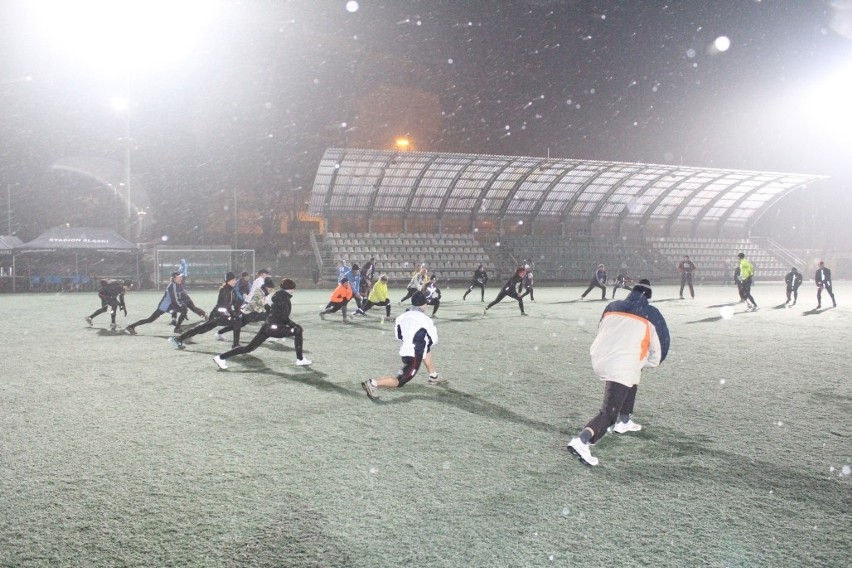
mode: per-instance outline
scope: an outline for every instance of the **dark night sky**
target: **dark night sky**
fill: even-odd
[[[122,161],[124,122],[110,107],[110,97],[126,93],[130,100],[133,175],[149,192],[156,233],[189,240],[195,223],[221,215],[236,188],[244,203],[276,203],[295,189],[309,190],[322,151],[331,146],[392,148],[395,137],[408,134],[417,150],[560,157],[827,174],[834,179],[809,193],[789,197],[798,213],[776,220],[780,225],[836,216],[838,199],[847,203],[852,150],[846,134],[852,125],[852,32],[852,6],[849,2],[763,0],[687,1],[454,1],[359,0],[356,12],[347,11],[347,0],[205,2],[211,13],[197,40],[175,61],[153,69],[104,68],[77,56],[26,9],[8,0],[3,3],[0,46],[0,184],[13,193],[12,229],[27,239],[58,223],[103,224],[114,214],[104,214],[105,190],[78,176],[51,171],[51,165],[75,155]],[[710,48],[718,36],[730,37],[731,48],[721,53]],[[154,30],[136,42],[160,40]],[[843,71],[847,82],[827,86]],[[836,239],[836,229],[818,239]],[[98,53],[111,51],[108,41]]]

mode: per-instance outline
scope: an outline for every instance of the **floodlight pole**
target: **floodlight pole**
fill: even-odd
[[[124,173],[126,190],[127,206],[126,233],[128,241],[133,242],[132,227],[133,222],[132,217],[131,184],[131,151],[130,128],[130,121],[129,112],[124,112],[125,130],[125,150],[124,163],[125,169]]]
[[[233,188],[234,205],[233,203],[234,213],[234,243],[233,247],[235,250],[239,248],[238,245],[238,222],[237,199],[237,189],[235,184]]]

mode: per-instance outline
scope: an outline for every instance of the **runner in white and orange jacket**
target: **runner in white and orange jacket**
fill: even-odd
[[[590,454],[590,445],[596,443],[611,425],[616,433],[639,431],[642,427],[631,419],[642,371],[646,367],[656,367],[666,358],[670,343],[670,337],[666,322],[659,310],[649,304],[652,293],[650,282],[644,278],[633,289],[626,299],[612,302],[606,307],[599,324],[597,335],[590,349],[593,369],[605,383],[604,401],[600,411],[568,445],[568,450],[588,465],[597,465],[598,459]]]

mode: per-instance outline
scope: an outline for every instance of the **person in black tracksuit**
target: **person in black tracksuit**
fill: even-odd
[[[619,273],[616,278],[611,295],[611,299],[615,300],[616,290],[622,288],[632,292],[632,279],[624,273]]]
[[[240,317],[238,301],[234,292],[234,287],[237,280],[236,275],[232,272],[228,272],[224,278],[224,282],[219,290],[216,306],[211,311],[207,320],[178,335],[169,338],[170,343],[177,349],[183,349],[185,340],[196,335],[205,333],[217,327],[223,326],[234,323],[234,340],[233,347],[239,347]]]
[[[126,317],[127,312],[124,300],[124,294],[133,284],[128,280],[122,281],[113,281],[101,280],[98,295],[103,306],[84,319],[92,327],[92,320],[99,315],[110,310],[111,320],[110,329],[115,330],[117,326],[116,323],[116,313],[120,308]]]
[[[272,295],[270,311],[266,321],[248,345],[238,347],[214,357],[214,362],[222,369],[227,369],[226,359],[238,355],[249,353],[256,349],[269,338],[275,338],[294,337],[296,354],[296,364],[300,366],[309,366],[312,362],[303,356],[303,328],[290,319],[292,309],[291,298],[296,286],[295,282],[289,278],[285,278],[281,281],[280,289]]]
[[[173,312],[178,313],[186,309],[180,297],[179,288],[183,281],[184,277],[183,273],[176,271],[171,273],[171,280],[164,293],[157,307],[148,318],[142,319],[135,322],[126,327],[125,331],[132,335],[136,335],[136,327],[142,325],[150,323],[154,321],[164,314]]]
[[[520,295],[523,285],[523,281],[526,274],[526,269],[520,266],[508,281],[503,286],[497,296],[485,309],[483,313],[486,314],[489,309],[501,301],[507,296],[517,300],[522,315],[527,315],[524,310],[523,300]]]
[[[481,301],[484,302],[484,296],[485,286],[488,280],[487,272],[484,269],[482,264],[480,264],[475,271],[468,289],[463,296],[463,300],[466,300],[467,295],[476,287],[480,288],[481,292]]]
[[[599,264],[587,289],[581,294],[581,298],[584,298],[595,287],[602,289],[602,300],[606,300],[606,287],[607,275],[604,264]]]
[[[816,271],[814,279],[817,286],[817,298],[818,302],[817,309],[821,309],[821,298],[823,289],[826,290],[832,301],[833,307],[837,307],[835,298],[832,287],[831,270],[825,267],[823,261],[820,261],[818,270]]]
[[[678,269],[681,275],[681,282],[679,295],[680,299],[684,299],[683,293],[686,286],[688,286],[692,300],[695,297],[693,285],[693,273],[696,269],[695,264],[690,259],[688,255],[685,255],[679,264]]]
[[[180,307],[173,305],[173,315],[178,316],[174,323],[174,332],[178,333],[182,332],[181,324],[187,319],[188,309],[203,319],[207,319],[207,314],[204,310],[197,307],[188,293],[185,287],[184,278],[181,278],[176,284],[176,293],[181,305]]]
[[[534,302],[534,284],[533,269],[531,264],[525,263],[524,267],[525,267],[526,272],[524,277],[522,286],[524,291],[521,295],[522,298],[530,295],[530,300]]]
[[[798,291],[803,279],[802,274],[798,271],[796,267],[792,267],[791,271],[785,276],[786,290],[786,300],[785,305],[789,305],[792,306],[796,304],[798,296]],[[792,297],[792,304],[790,303]]]

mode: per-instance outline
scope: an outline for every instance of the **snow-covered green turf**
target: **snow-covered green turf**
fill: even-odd
[[[836,286],[840,308],[814,312],[815,292],[806,282],[796,307],[785,309],[782,285],[755,285],[760,311],[747,314],[739,303],[729,319],[721,315],[737,296],[734,288],[700,287],[695,300],[678,300],[675,286],[656,287],[654,302],[670,323],[672,346],[667,362],[643,376],[635,418],[645,426],[640,433],[605,437],[593,450],[601,465],[586,468],[563,448],[599,407],[604,387],[591,371],[588,352],[604,302],[578,299],[583,288],[539,288],[523,319],[511,298],[484,314],[475,292],[461,302],[462,289],[446,289],[437,321],[440,337],[435,361],[450,385],[427,387],[424,373],[402,390],[382,392],[378,401],[367,400],[360,381],[397,370],[399,361],[391,323],[379,324],[380,307],[348,326],[335,313],[322,322],[317,315],[329,292],[296,291],[294,319],[303,325],[309,368],[296,367],[292,342],[266,344],[251,355],[230,359],[228,371],[218,370],[211,358],[229,346],[206,333],[180,351],[170,348],[168,317],[141,328],[135,337],[109,331],[105,314],[89,329],[82,319],[100,305],[95,294],[0,295],[5,322],[0,357],[0,566],[460,566],[707,566],[714,567],[843,566],[852,550],[852,387],[849,351],[852,340],[852,294],[844,282]],[[157,292],[128,294],[129,322],[148,315],[160,300]],[[195,292],[196,303],[209,310],[215,292]],[[256,328],[243,330],[244,344]]]

